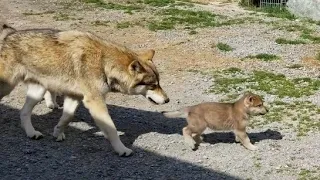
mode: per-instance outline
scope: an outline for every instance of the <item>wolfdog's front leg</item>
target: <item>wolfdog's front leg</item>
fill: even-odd
[[[119,155],[120,156],[128,156],[132,154],[132,150],[124,146],[120,139],[118,135],[117,130],[112,119],[111,118],[108,112],[108,110],[106,106],[105,101],[103,96],[95,96],[89,95],[91,96],[84,96],[83,102],[85,107],[87,108],[94,119],[97,125],[103,132],[108,138],[111,144],[114,149]]]
[[[38,139],[43,136],[40,132],[35,130],[33,126],[31,121],[31,117],[32,111],[35,105],[42,100],[44,94],[46,90],[43,86],[36,84],[29,84],[28,87],[26,100],[24,105],[21,111],[20,116],[21,121],[21,125],[25,131],[28,137],[36,139]]]

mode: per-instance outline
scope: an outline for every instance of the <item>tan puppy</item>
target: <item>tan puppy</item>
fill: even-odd
[[[197,105],[184,108],[176,111],[166,112],[162,112],[165,117],[172,118],[178,118],[178,117],[187,119],[188,125],[183,128],[183,135],[186,143],[194,150],[201,141],[201,135],[206,128],[208,127],[214,130],[231,130],[235,133],[236,141],[238,142],[240,141],[247,149],[251,150],[255,150],[258,148],[251,143],[246,131],[246,127],[249,122],[249,115],[263,115],[268,112],[267,108],[263,105],[263,101],[261,97],[253,93],[247,92],[240,99],[233,103],[224,103],[212,102],[202,103]]]

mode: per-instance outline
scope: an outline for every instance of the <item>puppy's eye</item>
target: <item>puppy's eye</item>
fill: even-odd
[[[264,105],[260,104],[256,107],[262,107]]]

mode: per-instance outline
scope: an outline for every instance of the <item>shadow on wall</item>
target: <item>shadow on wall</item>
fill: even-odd
[[[25,133],[20,126],[19,114],[19,110],[0,104],[0,121],[1,125],[0,134],[1,139],[0,144],[0,179],[111,179],[184,179],[240,179],[223,173],[215,171],[176,159],[158,155],[157,153],[144,150],[136,147],[132,147],[136,153],[132,156],[127,158],[119,157],[115,154],[107,140],[100,136],[96,136],[92,133],[99,131],[96,127],[85,132],[71,127],[67,128],[67,140],[60,142],[55,142],[55,140],[51,135],[53,128],[61,114],[60,110],[55,111],[42,115],[33,115],[33,123],[36,129],[40,131],[46,136],[39,140],[32,140],[26,137]],[[153,131],[168,134],[180,132],[185,120],[174,121],[165,119],[162,115],[158,113],[114,106],[109,106],[111,114],[116,120],[116,124],[119,130],[126,132],[124,136],[120,136],[125,145],[131,144],[139,135]],[[76,114],[76,119],[83,119],[88,123],[92,120],[87,111],[81,105]]]

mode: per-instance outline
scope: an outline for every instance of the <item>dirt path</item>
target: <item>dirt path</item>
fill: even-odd
[[[4,0],[0,2],[0,17],[13,26],[19,29],[30,28],[45,28],[74,29],[94,32],[100,36],[135,49],[152,48],[156,50],[155,62],[160,72],[162,86],[170,97],[171,103],[161,106],[150,105],[143,97],[136,97],[117,94],[108,94],[107,101],[111,114],[122,134],[121,138],[126,145],[131,146],[135,152],[134,156],[127,158],[119,158],[113,152],[109,143],[102,137],[88,113],[82,106],[77,110],[75,121],[71,123],[66,133],[67,139],[62,143],[55,142],[51,134],[61,114],[60,110],[50,111],[43,102],[35,107],[33,125],[46,136],[38,141],[27,139],[19,123],[19,112],[25,99],[25,90],[22,84],[0,102],[1,139],[0,146],[0,179],[149,179],[291,179],[318,179],[320,170],[320,148],[319,117],[319,110],[315,113],[305,112],[314,124],[312,128],[308,127],[306,135],[302,136],[297,135],[300,130],[290,126],[278,116],[276,121],[266,121],[263,125],[249,128],[249,136],[260,149],[254,152],[249,151],[234,141],[233,135],[228,132],[214,132],[207,130],[204,136],[204,142],[197,151],[191,151],[184,145],[181,130],[185,123],[182,119],[173,120],[162,117],[159,111],[173,109],[206,101],[218,101],[233,93],[207,93],[209,89],[219,86],[211,74],[212,71],[236,67],[245,72],[257,70],[284,74],[287,78],[307,77],[313,80],[319,79],[319,71],[316,56],[319,44],[311,43],[292,45],[280,45],[275,42],[276,38],[298,38],[300,31],[284,31],[284,24],[297,24],[303,26],[304,21],[291,21],[268,17],[250,12],[241,8],[235,3],[222,3],[213,1],[197,4],[190,9],[209,11],[218,15],[217,18],[238,19],[229,25],[214,27],[195,28],[195,34],[183,27],[170,30],[152,31],[148,29],[148,19],[143,21],[143,17],[155,16],[151,9],[135,11],[131,14],[122,10],[98,8],[94,5],[76,1]],[[312,105],[319,109],[320,103],[320,95],[318,91],[299,98],[288,97],[279,100],[285,102],[305,101],[310,100]],[[247,56],[260,53],[275,54],[282,59],[277,61],[263,61],[255,59],[241,60]],[[262,92],[268,103],[272,104],[279,98],[270,91]],[[216,46],[220,41],[231,46],[234,50],[226,52],[219,50]],[[306,22],[308,27],[313,28],[316,35],[320,33],[320,27]],[[240,23],[241,18],[248,20],[253,17],[254,22]],[[298,122],[302,121],[302,116],[297,116]],[[288,68],[298,64],[299,68]],[[235,94],[243,92],[238,89]],[[127,24],[128,28],[121,28]],[[288,116],[283,119],[293,118]]]

